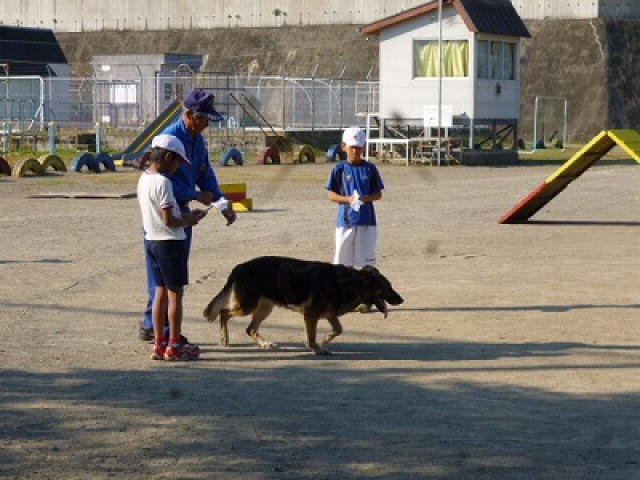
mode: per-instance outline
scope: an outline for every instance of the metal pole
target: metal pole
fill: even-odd
[[[438,0],[438,47],[439,57],[438,80],[438,121],[437,144],[437,165],[441,165],[441,148],[442,142],[441,137],[442,115],[442,89],[443,83],[442,79],[443,75],[443,60],[442,37],[442,0]]]
[[[8,123],[4,122],[2,124],[3,137],[2,135],[2,150],[3,154],[7,154],[8,150],[8,137],[9,133],[8,129],[7,124]]]
[[[532,149],[535,152],[538,140],[537,136],[538,134],[538,115],[539,101],[539,97],[535,97],[534,110],[534,129]]]
[[[56,127],[54,123],[55,122],[50,122],[49,125],[49,154],[54,155],[56,154]]]
[[[39,83],[40,89],[39,87],[40,101],[40,112],[39,119],[40,129],[42,129],[44,124],[45,96],[45,92],[44,79],[41,77],[39,77]],[[33,117],[33,121],[37,120]],[[36,113],[37,116],[37,110]]]
[[[101,153],[102,135],[101,123],[97,122],[95,123],[96,137],[96,152],[97,154]]]
[[[282,127],[283,133],[286,129],[286,121],[285,88],[285,62],[283,62],[282,65],[282,80],[281,85],[282,107]]]
[[[340,117],[339,122],[339,128],[342,129],[344,125],[344,106],[343,102],[344,100],[343,96],[344,94],[343,89],[344,87],[343,82],[343,78],[346,70],[346,66],[343,66],[343,68],[340,74],[339,80],[340,80],[339,87],[340,85],[340,90],[339,99],[340,97],[339,113]]]
[[[311,94],[311,130],[314,131],[315,123],[316,101],[316,95],[315,82],[316,84],[315,76],[319,66],[318,63],[315,67],[311,76],[311,84],[312,82],[311,89],[312,87]]]
[[[139,65],[135,64],[136,68],[137,68],[140,80],[139,90],[138,95],[137,101],[138,117],[138,122],[139,124],[145,121],[145,111],[144,107],[145,99],[144,94],[146,93],[143,86],[144,82],[142,71]]]
[[[566,148],[567,143],[568,139],[567,124],[567,114],[568,116],[567,101],[565,97],[564,104],[564,113],[563,126],[564,130],[563,141],[563,146],[562,150],[564,151]]]

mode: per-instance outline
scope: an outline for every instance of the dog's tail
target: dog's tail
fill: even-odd
[[[230,278],[222,289],[211,301],[203,311],[203,315],[209,322],[213,322],[219,317],[221,310],[227,306],[229,302],[230,297],[232,290],[232,282]]]

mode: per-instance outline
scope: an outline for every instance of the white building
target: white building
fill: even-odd
[[[473,147],[476,126],[488,126],[493,132],[506,131],[516,140],[520,106],[520,38],[530,36],[526,27],[509,0],[453,0],[444,3],[439,22],[438,1],[433,1],[371,23],[359,29],[364,35],[379,35],[380,55],[379,118],[383,129],[390,122],[411,125],[421,125],[434,110],[442,122],[436,125],[446,126],[450,116],[452,125],[469,127],[469,144]],[[493,147],[502,143],[494,134],[491,141]],[[442,44],[442,75],[440,71],[439,44]]]

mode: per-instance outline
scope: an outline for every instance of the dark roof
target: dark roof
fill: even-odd
[[[513,6],[510,0],[443,0],[443,8],[454,8],[464,21],[468,29],[473,32],[516,37],[524,37],[529,38],[530,34],[524,23]],[[365,34],[378,35],[380,31],[386,28],[416,17],[437,11],[438,7],[438,1],[432,1],[361,27],[360,31]]]
[[[64,64],[68,63],[66,58],[52,30],[20,27],[0,26],[0,63],[9,64],[9,75],[35,75],[46,76],[50,75],[47,65],[54,64]]]

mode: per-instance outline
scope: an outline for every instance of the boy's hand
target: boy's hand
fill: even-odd
[[[208,212],[208,209],[194,209],[190,211],[192,212],[191,213],[199,219],[197,220],[200,220],[206,216]]]
[[[195,211],[185,212],[183,213],[182,217],[185,223],[189,226],[193,226],[198,224],[200,220],[205,215],[202,215],[200,210],[193,210]]]

